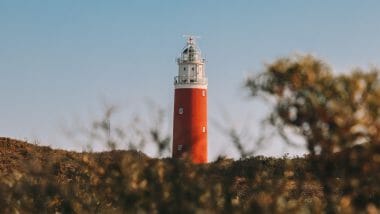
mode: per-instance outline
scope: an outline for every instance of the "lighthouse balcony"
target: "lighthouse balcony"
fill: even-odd
[[[177,62],[178,64],[189,63],[196,63],[203,64],[205,63],[205,59],[199,58],[201,57],[190,57],[184,56],[186,57],[177,58]]]
[[[201,78],[194,76],[175,76],[174,80],[174,84],[176,85],[185,84],[192,84],[203,85],[207,85],[207,78]]]

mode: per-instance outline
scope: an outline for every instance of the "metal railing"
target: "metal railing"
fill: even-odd
[[[181,57],[179,58],[177,58],[177,63],[192,62],[201,63],[205,63],[205,59],[197,58]]]
[[[182,84],[197,84],[206,85],[207,83],[207,78],[198,78],[195,76],[175,76],[174,79],[174,83],[175,85]]]

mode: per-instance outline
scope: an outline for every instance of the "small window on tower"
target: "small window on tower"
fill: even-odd
[[[185,66],[183,70],[186,70]]]
[[[192,67],[192,71],[194,71],[194,67]]]
[[[182,145],[178,145],[177,150],[180,151],[182,150]]]
[[[206,127],[204,125],[202,128],[202,132],[205,133],[206,131]]]
[[[181,116],[184,112],[183,108],[181,106],[178,111],[178,112]]]
[[[204,90],[202,90],[202,96],[206,96],[206,91]]]

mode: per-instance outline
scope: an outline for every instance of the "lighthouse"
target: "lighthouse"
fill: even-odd
[[[193,36],[189,36],[186,44],[177,60],[178,68],[178,76],[175,76],[174,81],[175,94],[174,101],[173,132],[173,143],[172,156],[175,158],[180,158],[187,157],[195,163],[207,163],[207,135],[208,131],[207,124],[207,80],[204,69],[205,65],[205,59],[202,58],[201,52],[197,45]]]

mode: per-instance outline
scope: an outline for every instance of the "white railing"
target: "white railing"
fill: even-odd
[[[205,59],[197,58],[181,57],[179,58],[177,58],[177,63],[182,64],[180,63],[188,62],[192,62],[205,63]]]
[[[207,78],[198,78],[195,76],[175,76],[174,79],[174,83],[175,85],[182,84],[197,84],[206,85],[207,83]]]

